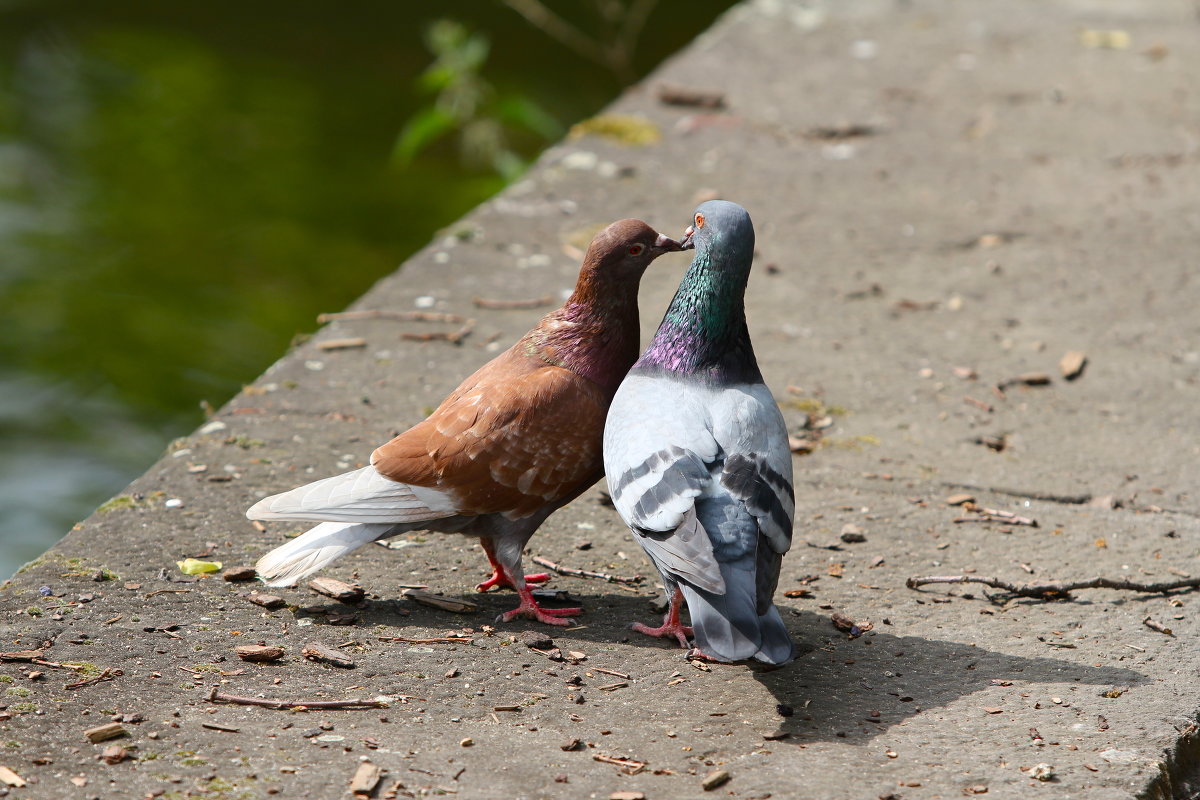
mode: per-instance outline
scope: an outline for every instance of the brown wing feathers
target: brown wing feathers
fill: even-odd
[[[597,480],[601,473],[600,437],[608,399],[589,381],[565,369],[533,361],[513,348],[469,377],[430,417],[376,450],[371,459],[376,469],[391,480],[448,491],[463,514],[503,513],[513,517],[527,516],[556,498],[569,499]]]

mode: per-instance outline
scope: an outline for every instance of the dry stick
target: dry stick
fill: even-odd
[[[336,709],[372,708],[387,708],[389,704],[380,700],[310,701],[289,701],[244,697],[221,693],[214,687],[207,698],[211,702],[224,702],[233,704],[257,706],[276,709],[309,708]]]
[[[436,312],[414,311],[362,310],[319,314],[317,318],[318,323],[326,323],[332,321],[347,321],[377,319],[385,319],[403,321],[419,321],[441,323],[463,323],[468,321],[467,317],[457,314]]]
[[[618,758],[601,754],[593,754],[593,760],[604,763],[612,764],[639,771],[645,767],[647,763],[634,760]]]
[[[424,333],[402,332],[399,338],[410,341],[428,341],[443,340],[457,345],[474,330],[474,320],[468,319],[460,329],[450,332],[430,332]]]
[[[183,593],[190,592],[192,589],[184,588],[175,589],[171,588],[165,588],[163,589],[159,589],[148,593],[143,597],[148,599],[148,598],[165,593]]]
[[[476,297],[472,300],[476,307],[491,310],[503,310],[534,309],[550,305],[554,302],[554,298],[551,294],[540,297],[520,300],[505,300]]]
[[[122,670],[111,668],[105,668],[101,674],[92,678],[82,680],[63,685],[63,690],[71,690],[122,676],[124,674]]]
[[[396,636],[379,636],[377,640],[388,642],[399,642],[419,644],[450,643],[470,643],[473,637],[465,636],[453,636],[441,637],[419,638]]]
[[[611,574],[567,567],[540,556],[533,556],[532,561],[537,564],[548,568],[557,573],[568,576],[597,578],[612,583],[639,584],[645,581],[644,576],[617,576]]]
[[[1102,588],[1150,593],[1166,593],[1182,589],[1200,589],[1200,577],[1174,581],[1153,583],[1141,583],[1128,580],[1099,577],[1081,581],[1026,584],[1016,584],[992,577],[959,575],[951,576],[909,577],[905,585],[912,590],[930,584],[958,584],[975,583],[1003,590],[1015,596],[1042,599],[1064,598],[1072,591],[1083,589]]]
[[[1092,494],[1064,495],[1035,491],[1025,491],[952,482],[943,482],[941,485],[947,488],[951,488],[1005,495],[1014,497],[1066,504],[1080,505],[1088,503],[1092,498]]]

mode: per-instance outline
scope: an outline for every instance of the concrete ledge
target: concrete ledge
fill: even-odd
[[[1195,496],[1200,358],[1195,244],[1200,233],[1196,18],[1188,3],[940,1],[808,3],[760,0],[737,8],[612,110],[644,115],[665,133],[662,143],[636,149],[591,136],[552,148],[525,180],[483,206],[369,292],[353,308],[439,311],[476,319],[463,344],[402,340],[401,332],[458,329],[459,325],[374,319],[334,322],[292,353],[0,592],[5,652],[49,645],[44,659],[95,668],[1,663],[0,762],[30,782],[17,797],[344,797],[363,758],[387,771],[375,796],[604,797],[621,790],[656,798],[732,798],[1185,797],[1195,778],[1200,681],[1195,596],[1079,591],[1071,602],[991,601],[976,587],[905,589],[907,576],[961,573],[1016,581],[1116,577],[1156,582],[1199,573],[1200,499]],[[526,299],[568,290],[578,265],[568,248],[608,221],[635,214],[668,233],[683,228],[698,197],[713,192],[745,204],[756,219],[760,251],[747,300],[759,360],[795,432],[812,416],[830,420],[813,455],[797,456],[797,543],[784,564],[781,606],[805,654],[785,670],[689,666],[679,651],[629,634],[628,621],[650,618],[654,589],[563,577],[552,584],[584,599],[583,628],[549,632],[568,661],[554,661],[511,638],[529,625],[486,626],[513,598],[471,593],[485,562],[469,539],[406,536],[397,552],[366,547],[328,572],[366,587],[368,599],[350,608],[302,589],[283,592],[290,607],[265,611],[217,576],[183,583],[174,562],[201,553],[230,565],[250,562],[300,526],[252,527],[241,514],[259,496],[361,464],[376,444],[423,417],[461,378],[529,327],[541,310],[478,310],[472,298]],[[532,552],[578,568],[652,575],[596,488],[552,518],[531,543]],[[387,710],[277,710],[210,703],[210,691],[301,701],[392,696]],[[725,92],[729,111],[719,114],[659,105],[652,88],[660,81]],[[646,332],[657,323],[687,258],[660,259],[642,290]],[[107,766],[82,731],[124,714],[131,760]],[[960,484],[983,506],[1035,519],[1039,527],[967,522],[945,500]],[[400,597],[414,583],[480,604],[478,612],[455,616]],[[343,648],[359,665],[348,671],[304,660],[300,651],[310,640]],[[241,663],[233,648],[261,641],[287,649],[280,665]],[[1055,366],[1068,349],[1087,352],[1085,373],[1067,383]],[[853,640],[831,624],[834,611],[874,627]],[[323,351],[322,341],[362,336],[365,348]],[[707,793],[700,780],[720,768],[733,779]],[[1049,374],[1049,386],[1006,382],[1029,371]],[[441,637],[462,630],[470,643],[382,640]],[[865,543],[841,542],[847,524],[865,533]],[[65,688],[108,667],[110,680]],[[1077,503],[1051,501],[1050,495],[1115,499]],[[1053,780],[1034,780],[1037,764],[1049,764]]]

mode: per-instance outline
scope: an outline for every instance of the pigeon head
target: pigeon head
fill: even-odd
[[[652,261],[665,253],[684,249],[681,243],[657,232],[643,221],[635,219],[623,219],[611,224],[596,234],[589,246],[584,262],[584,273],[595,279],[604,280],[615,279],[619,280],[630,279],[638,280]]]
[[[692,224],[686,229],[681,243],[684,249],[696,249],[699,257],[714,252],[729,258],[752,253],[755,239],[753,226],[749,215],[745,209],[736,203],[720,200],[713,200],[701,204],[694,213]]]
[[[743,298],[753,258],[755,239],[753,226],[747,210],[734,203],[716,200],[701,204],[694,213],[692,223],[685,232],[682,243],[685,248],[695,248],[695,256],[675,295],[651,344],[634,370],[665,370],[716,382],[749,382],[760,378],[746,324]]]

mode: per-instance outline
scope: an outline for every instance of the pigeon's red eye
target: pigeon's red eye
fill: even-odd
[[[635,256],[641,254],[644,250],[644,245],[640,244],[634,244],[628,248],[628,253]]]
[[[705,217],[701,214],[695,214],[695,225],[697,229],[703,228],[705,223]]]

